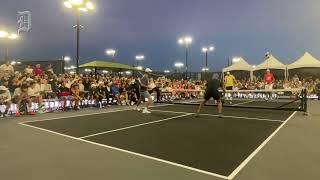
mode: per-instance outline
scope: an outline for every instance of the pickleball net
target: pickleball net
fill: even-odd
[[[276,89],[272,90],[228,90],[224,92],[221,92],[224,107],[241,108],[271,109],[278,110],[301,111],[307,112],[307,93],[306,89]],[[199,105],[203,100],[203,98],[198,98],[196,99],[181,99],[170,102],[174,104],[195,105]],[[192,91],[184,90],[180,90],[175,93],[187,94],[194,93],[201,93],[201,92]],[[206,106],[217,106],[217,102],[211,99],[207,102]],[[204,93],[202,90],[202,95]]]

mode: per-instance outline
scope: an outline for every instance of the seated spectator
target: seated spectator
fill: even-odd
[[[43,103],[43,97],[42,99],[41,89],[39,88],[39,84],[37,82],[33,81],[30,83],[30,87],[28,89],[28,94],[31,99],[31,101],[38,104],[38,112],[43,113],[44,111],[44,107],[45,107]]]
[[[111,89],[112,94],[118,105],[122,104],[121,103],[120,100],[120,95],[119,88],[120,88],[119,84],[114,84]]]
[[[80,96],[80,92],[79,87],[77,83],[73,83],[75,84],[72,84],[70,91],[72,95],[72,101],[74,101],[74,110],[80,110],[79,104],[82,98]]]
[[[67,103],[68,99],[70,101],[72,101],[72,96],[69,88],[67,87],[66,86],[66,82],[63,82],[59,88],[57,89],[59,89],[58,94],[59,98],[63,100],[63,110],[66,111],[67,109]]]
[[[2,117],[7,116],[8,110],[10,109],[11,105],[11,95],[9,89],[4,86],[0,86],[0,105],[5,105],[5,110],[4,112],[0,112],[0,116]]]
[[[20,106],[21,108],[21,103],[29,104],[28,105],[28,115],[35,115],[35,114],[32,109],[32,101],[28,93],[28,88],[29,88],[27,84],[22,84],[21,87],[16,88],[13,95],[13,102],[15,102],[17,104],[16,117],[20,117],[21,115]]]
[[[0,66],[0,78],[6,77],[8,78],[13,76],[14,74],[14,69],[10,62],[11,61],[6,61],[6,63]]]
[[[93,103],[93,102],[97,100],[98,96],[97,91],[97,86],[94,82],[91,86],[90,90],[89,91],[89,98],[91,102],[92,105]]]
[[[28,65],[24,70],[25,74],[28,75],[34,74],[33,73],[33,68],[30,66],[32,65]]]
[[[99,82],[99,84],[96,90],[97,96],[97,107],[103,108],[104,107],[103,103],[103,99],[107,98],[106,97],[106,94],[104,93],[106,93],[104,85],[104,82],[100,81],[102,82]]]

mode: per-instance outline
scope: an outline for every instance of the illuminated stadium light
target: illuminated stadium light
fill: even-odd
[[[110,72],[106,70],[104,70],[103,69],[102,73],[106,74]]]
[[[241,57],[234,57],[232,60],[233,63],[237,63],[237,62],[241,61]]]
[[[193,38],[190,36],[185,36],[178,39],[178,44],[187,46],[193,42]]]
[[[88,72],[92,72],[92,70],[90,69],[86,69],[83,71]]]
[[[141,54],[142,55],[138,55],[134,58],[136,58],[136,60],[140,61],[145,59],[145,56]]]
[[[76,69],[76,66],[72,66],[74,65],[70,66],[70,69]]]
[[[143,70],[143,67],[141,66],[137,66],[136,69],[141,70]]]
[[[180,68],[184,66],[185,65],[181,62],[178,62],[173,65],[177,68]]]
[[[129,71],[124,72],[128,75],[130,75],[132,73]]]
[[[73,71],[68,72],[71,74],[75,74],[77,72]]]
[[[164,73],[170,73],[170,70],[165,70]]]
[[[202,68],[203,73],[204,72],[209,71],[209,68]]]
[[[110,56],[114,56],[116,54],[116,50],[112,49],[107,49],[106,52],[106,54]]]
[[[64,59],[64,61],[70,61],[72,59],[68,56],[66,56],[62,59]]]
[[[12,65],[14,65],[18,63],[16,61],[12,61],[11,64]]]
[[[90,10],[90,11],[95,9],[94,4],[89,0],[65,0],[63,3],[66,8],[74,10],[76,13],[75,12],[76,18],[76,25],[74,26],[76,29],[77,34],[76,43],[77,50],[76,51],[76,71],[78,75],[79,73],[79,69],[80,59],[79,61],[80,53],[80,32],[81,28],[80,21],[80,12],[86,12]]]
[[[212,51],[216,50],[215,49],[215,47],[213,46],[209,46],[211,47],[204,47],[202,48],[202,52],[206,53]]]

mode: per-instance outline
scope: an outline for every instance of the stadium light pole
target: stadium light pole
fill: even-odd
[[[208,53],[214,51],[215,49],[215,47],[213,46],[209,46],[211,47],[204,47],[202,48],[202,52],[205,53],[205,68],[208,68]]]
[[[80,40],[80,12],[87,12],[91,10],[94,10],[95,8],[93,4],[90,0],[68,0],[64,2],[65,7],[69,8],[74,10],[76,15],[76,27],[75,25],[76,31],[76,73],[79,74],[79,62]]]
[[[19,36],[15,33],[13,33],[9,34],[8,32],[4,31],[0,31],[0,37],[1,39],[5,39],[6,47],[5,60],[8,61],[9,59],[9,41],[13,41],[19,38]]]
[[[117,52],[116,50],[112,49],[107,49],[106,52],[107,55],[111,57],[113,62],[116,60],[114,58]]]
[[[179,44],[185,47],[186,50],[185,61],[186,72],[188,72],[189,65],[188,62],[188,55],[189,55],[188,53],[190,44],[193,42],[193,38],[190,36],[185,36],[178,39],[178,44]]]
[[[136,55],[135,60],[136,58],[136,64],[137,62],[136,66],[139,67],[139,62],[144,60],[145,58],[146,57],[142,54],[138,54],[140,55]]]
[[[66,68],[66,64],[67,66],[68,64],[71,60],[72,59],[68,56],[64,56],[62,57],[63,63],[63,73],[65,73]]]

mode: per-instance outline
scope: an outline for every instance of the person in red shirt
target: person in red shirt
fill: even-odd
[[[271,73],[269,69],[268,69],[265,74],[264,77],[265,86],[265,90],[270,91],[273,89],[273,86],[275,79],[274,75]],[[269,92],[265,95],[267,96],[266,99],[267,100],[271,100],[272,98],[272,94],[273,93]]]
[[[41,68],[41,65],[40,64],[36,64],[36,66],[34,70],[34,74],[35,76],[39,76],[42,75],[43,71]]]

